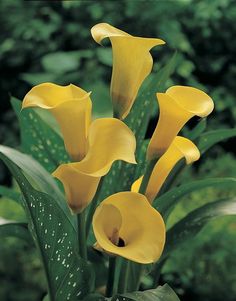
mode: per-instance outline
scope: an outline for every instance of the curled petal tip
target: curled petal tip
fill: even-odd
[[[97,43],[101,45],[102,40],[105,38],[109,38],[113,36],[130,36],[130,35],[121,30],[118,29],[107,23],[98,23],[91,28],[91,34],[93,38]]]
[[[129,113],[135,100],[139,90],[144,80],[151,72],[153,64],[153,60],[149,50],[155,46],[165,44],[164,40],[152,38],[145,38],[133,36],[106,23],[101,23],[94,26],[91,31],[93,37],[96,42],[99,43],[105,38],[109,38],[112,44],[113,60],[113,66],[111,84],[111,96],[113,104],[113,110],[115,115],[120,119],[124,119]]]
[[[32,88],[26,95],[23,101],[22,108],[33,107],[37,107],[49,110],[53,114],[57,121],[61,130],[64,140],[65,146],[67,151],[74,160],[80,160],[86,155],[86,143],[88,127],[91,121],[91,111],[92,103],[90,97],[91,92],[88,92],[72,84],[66,86],[62,86],[51,83],[43,83]]]
[[[205,117],[207,116],[213,111],[214,107],[214,103],[211,97],[203,91],[194,87],[188,86],[172,86],[165,92],[169,95],[181,106],[187,110],[200,117]]]
[[[160,113],[157,125],[150,142],[148,148],[147,156],[149,160],[156,158],[164,153],[168,148],[174,139],[182,128],[193,116],[206,117],[213,111],[214,105],[212,98],[204,92],[198,89],[192,87],[184,86],[172,86],[164,93],[158,93],[156,94],[159,105]]]
[[[136,142],[135,137],[133,133],[127,126],[127,125],[118,119],[114,118],[100,118],[93,121],[89,129],[88,140],[88,152],[85,158],[81,162],[77,163],[77,167],[83,172],[96,176],[104,176],[110,169],[113,163],[117,160],[122,160],[126,162],[136,164],[135,156]]]

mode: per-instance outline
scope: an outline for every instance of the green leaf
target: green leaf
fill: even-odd
[[[13,190],[15,189],[10,188],[0,185],[0,196],[3,196],[15,201],[15,202],[20,203],[21,203],[21,193],[18,193],[20,192]]]
[[[11,101],[14,110],[19,120],[20,126],[22,146],[23,151],[31,155],[39,162],[50,172],[54,171],[58,166],[59,164],[63,163],[68,162],[69,158],[65,150],[64,143],[60,135],[52,128],[54,124],[49,124],[44,121],[41,116],[44,113],[37,113],[32,109],[26,109],[21,112],[21,102],[13,97]],[[47,118],[45,115],[45,119]]]
[[[1,239],[5,237],[16,237],[24,240],[28,242],[32,242],[32,238],[29,232],[27,224],[25,223],[12,222],[7,220],[5,221],[4,219],[2,222],[0,218],[0,237]]]
[[[201,153],[203,153],[205,152],[214,145],[222,141],[236,136],[236,128],[232,129],[223,129],[211,131],[205,133],[200,136],[200,139],[198,145],[199,150],[200,148]]]
[[[58,78],[57,77],[55,74],[51,73],[43,72],[38,73],[40,72],[36,73],[23,73],[20,75],[20,79],[21,78],[32,86],[34,86],[42,83],[49,82],[56,82],[54,81]]]
[[[52,177],[39,163],[29,156],[11,148],[4,146],[0,145],[0,157],[7,165],[9,160],[13,162],[22,170],[24,174],[33,186],[33,187],[50,195],[56,200],[58,204],[62,209],[68,217],[75,228],[75,217],[72,217],[69,209],[66,203],[64,196],[58,187],[55,181]]]
[[[166,258],[171,252],[177,248],[184,242],[192,238],[202,229],[205,224],[214,219],[221,216],[234,215],[236,214],[236,198],[232,198],[234,199],[216,201],[205,205],[195,210],[190,213],[184,218],[177,223],[167,232],[167,236],[165,248],[162,259]]]
[[[167,283],[165,285],[157,287],[156,289],[147,290],[142,292],[139,291],[130,293],[123,294],[120,296],[116,296],[111,299],[111,301],[179,301],[179,299],[175,292],[170,287]]]
[[[183,136],[191,140],[196,140],[206,129],[207,124],[207,120],[206,118],[202,118],[192,130],[185,130]]]
[[[145,162],[145,155],[144,151],[146,147],[146,144],[143,145],[143,141],[147,130],[148,125],[153,109],[157,104],[156,97],[156,91],[162,91],[165,87],[165,83],[172,73],[174,69],[176,62],[176,54],[174,54],[167,65],[158,72],[157,74],[150,77],[151,80],[146,81],[139,94],[129,115],[125,120],[126,123],[129,127],[135,134],[137,143],[136,152],[136,158],[139,163],[141,167],[138,171],[142,173]],[[136,173],[137,166],[129,164],[122,162],[116,162],[105,179],[104,182],[101,195],[101,200],[110,195],[116,192],[120,191],[129,190],[131,186],[135,179],[140,175]]]
[[[93,275],[88,264],[78,256],[78,247],[77,234],[75,229],[68,218],[68,216],[51,195],[35,190],[23,174],[19,167],[8,158],[1,153],[1,157],[13,175],[19,186],[23,195],[23,203],[29,223],[29,228],[36,244],[43,264],[48,285],[48,292],[50,297],[50,301],[65,300],[74,300],[81,299],[87,295],[92,287]]]
[[[172,189],[167,192],[154,200],[153,205],[160,213],[164,215],[167,212],[173,207],[180,198],[194,191],[202,189],[208,187],[224,188],[233,186],[234,188],[236,183],[236,178],[209,178],[211,179],[207,179],[195,181],[190,183],[184,184],[178,187]]]
[[[96,52],[97,54],[98,60],[105,65],[110,66],[112,66],[112,50],[108,48],[98,48]]]
[[[73,53],[67,52],[52,52],[54,53],[50,53],[43,56],[41,61],[44,68],[47,72],[56,73],[64,74],[65,72],[77,70],[80,64],[80,60],[73,55]]]

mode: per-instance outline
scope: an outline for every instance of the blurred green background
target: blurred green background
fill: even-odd
[[[93,93],[94,116],[104,116],[110,113],[109,85],[112,61],[111,52],[108,47],[100,47],[91,39],[90,28],[96,23],[107,22],[134,35],[163,38],[167,44],[152,51],[155,63],[153,70],[157,70],[167,62],[176,50],[178,51],[176,69],[170,80],[166,83],[166,87],[175,84],[192,85],[201,88],[211,95],[215,102],[215,110],[208,122],[208,129],[229,128],[235,126],[236,114],[235,98],[236,92],[235,80],[236,76],[236,0],[215,0],[197,1],[189,0],[143,1],[139,0],[115,1],[40,1],[2,0],[0,6],[0,90],[1,94],[0,111],[0,143],[16,147],[19,143],[18,123],[9,103],[10,95],[22,99],[27,91],[34,85],[46,81],[62,84],[74,83]],[[181,300],[216,301],[220,300],[235,301],[236,291],[236,218],[226,217],[211,223],[193,240],[174,253],[165,266],[161,281],[168,281],[180,295]],[[44,276],[35,249],[21,241],[12,238],[1,240],[0,245],[0,301],[36,301],[41,299],[45,292]],[[191,170],[187,170],[182,177],[183,181],[207,177],[236,176],[235,140],[231,139],[214,148]],[[174,222],[195,207],[219,198],[233,195],[233,190],[221,191],[208,189],[191,195],[179,203],[169,223]],[[24,213],[14,202],[1,198],[0,203],[0,217],[12,220],[24,220]],[[0,182],[11,186],[11,178],[2,164],[0,170]]]

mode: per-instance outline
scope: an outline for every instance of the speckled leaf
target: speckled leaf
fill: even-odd
[[[88,294],[91,288],[93,279],[90,268],[87,263],[82,260],[78,255],[78,247],[77,234],[68,217],[51,195],[35,190],[23,174],[19,167],[3,155],[0,156],[8,167],[18,184],[23,195],[23,203],[29,223],[29,228],[33,237],[41,257],[48,285],[48,290],[50,301],[81,300]]]
[[[53,177],[36,161],[28,155],[22,153],[18,151],[8,147],[0,145],[0,157],[4,162],[7,158],[13,162],[22,170],[24,174],[30,182],[33,187],[48,194],[52,196],[68,217],[74,227],[75,227],[75,218],[71,214],[66,202],[64,196],[58,187]]]
[[[32,242],[32,238],[29,232],[28,227],[26,223],[20,223],[11,221],[7,221],[3,222],[0,219],[0,237],[1,239],[5,237],[16,237],[24,240],[28,242]]]
[[[136,159],[139,164],[138,171],[140,172],[143,170],[144,164],[143,158],[145,158],[144,154],[144,150],[147,145],[143,145],[143,140],[145,136],[154,106],[156,106],[156,92],[161,91],[165,88],[165,83],[172,73],[174,69],[176,61],[176,54],[174,54],[169,63],[156,74],[152,76],[148,82],[145,82],[144,86],[138,96],[129,115],[125,120],[125,122],[135,134],[137,143],[136,154]],[[133,182],[139,175],[136,171],[137,165],[133,165],[122,162],[116,162],[109,173],[104,182],[101,194],[101,199],[103,199],[109,195],[119,191],[129,190]]]
[[[184,218],[174,225],[167,233],[167,238],[165,248],[162,259],[166,258],[172,251],[180,246],[184,242],[194,237],[203,227],[206,223],[216,218],[221,216],[234,215],[236,214],[236,198],[232,198],[234,199],[216,201],[205,205],[195,210],[190,213]]]
[[[207,179],[195,181],[190,183],[184,184],[178,187],[172,189],[167,192],[154,200],[153,205],[156,209],[164,215],[166,216],[166,212],[169,212],[171,208],[172,209],[179,199],[190,193],[197,190],[198,191],[207,187],[223,188],[230,187],[235,187],[236,185],[236,178],[209,178],[211,179]]]
[[[135,292],[123,294],[120,296],[116,296],[111,299],[111,301],[179,301],[179,299],[175,292],[171,288],[168,284],[166,284],[162,286],[159,286],[155,289],[148,290],[141,292]]]
[[[199,141],[198,146],[202,154],[203,153],[205,152],[214,145],[220,142],[225,140],[236,136],[236,128],[232,128],[234,129],[223,129],[211,131],[204,133],[200,136],[200,140]]]
[[[50,172],[54,171],[58,166],[60,164],[69,161],[69,158],[65,150],[64,143],[61,137],[57,132],[57,129],[54,129],[45,122],[41,116],[42,112],[39,113],[34,109],[29,108],[21,111],[21,102],[13,97],[11,101],[14,110],[17,115],[20,125],[21,136],[22,150],[28,154],[32,155],[35,159],[39,162]]]

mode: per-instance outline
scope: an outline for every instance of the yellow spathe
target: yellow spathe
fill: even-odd
[[[63,136],[66,149],[74,161],[83,159],[87,151],[87,140],[88,130],[91,120],[91,113],[92,105],[90,97],[90,94],[82,89],[71,84],[67,86],[61,86],[50,83],[43,83],[32,88],[26,95],[23,101],[22,108],[37,107],[50,110],[56,119],[60,127]]]
[[[147,155],[149,160],[156,158],[163,154],[170,145],[173,140],[188,120],[194,116],[205,117],[209,115],[212,111],[214,107],[213,99],[204,92],[198,89],[192,87],[184,86],[173,86],[164,93],[157,93],[157,98],[158,100],[160,113],[158,122],[148,147]]]
[[[200,158],[200,153],[197,147],[193,142],[188,139],[183,137],[178,136],[174,138],[174,139],[170,146],[167,150],[160,158],[155,165],[149,180],[146,190],[145,194],[151,204],[157,195],[168,176],[176,164],[184,157],[186,161],[186,164],[190,164],[196,161]],[[138,179],[138,180],[133,183],[131,190],[137,192],[140,188],[143,176]]]
[[[62,164],[54,171],[52,175],[62,182],[64,189],[67,201],[69,206],[74,213],[78,213],[82,212],[84,208],[86,208],[95,195],[101,177],[95,177],[82,173],[73,165],[75,163],[69,163],[67,164]]]
[[[109,170],[113,162],[117,160],[122,160],[134,164],[136,163],[135,157],[136,141],[135,137],[133,133],[126,124],[119,120],[115,118],[101,118],[94,121],[91,125],[89,129],[88,144],[88,152],[85,158],[81,162],[75,163],[78,168],[83,172],[97,176],[102,176],[106,174]]]
[[[63,183],[69,206],[76,213],[81,212],[92,200],[96,192],[101,177],[108,173],[113,162],[117,160],[122,160],[131,163],[136,163],[135,156],[136,141],[133,133],[124,123],[117,119],[113,118],[102,118],[93,121],[89,129],[88,138],[88,145],[89,145],[87,154],[83,160],[79,162],[64,164],[60,165],[53,174],[58,179]]]
[[[149,203],[145,196],[141,194],[133,192],[120,192],[105,199],[97,208],[93,218],[93,228],[97,243],[103,250],[111,254],[118,255],[138,263],[146,264],[155,262],[161,257],[165,242],[165,225],[161,216]]]
[[[113,104],[114,116],[123,119],[127,116],[137,95],[139,89],[145,78],[150,74],[153,64],[153,60],[149,50],[155,46],[165,44],[165,43],[162,39],[134,37],[106,23],[100,23],[91,28],[91,33],[95,41],[100,44],[103,39],[108,38],[110,39],[112,45],[113,57],[113,66],[111,84],[111,95]]]

